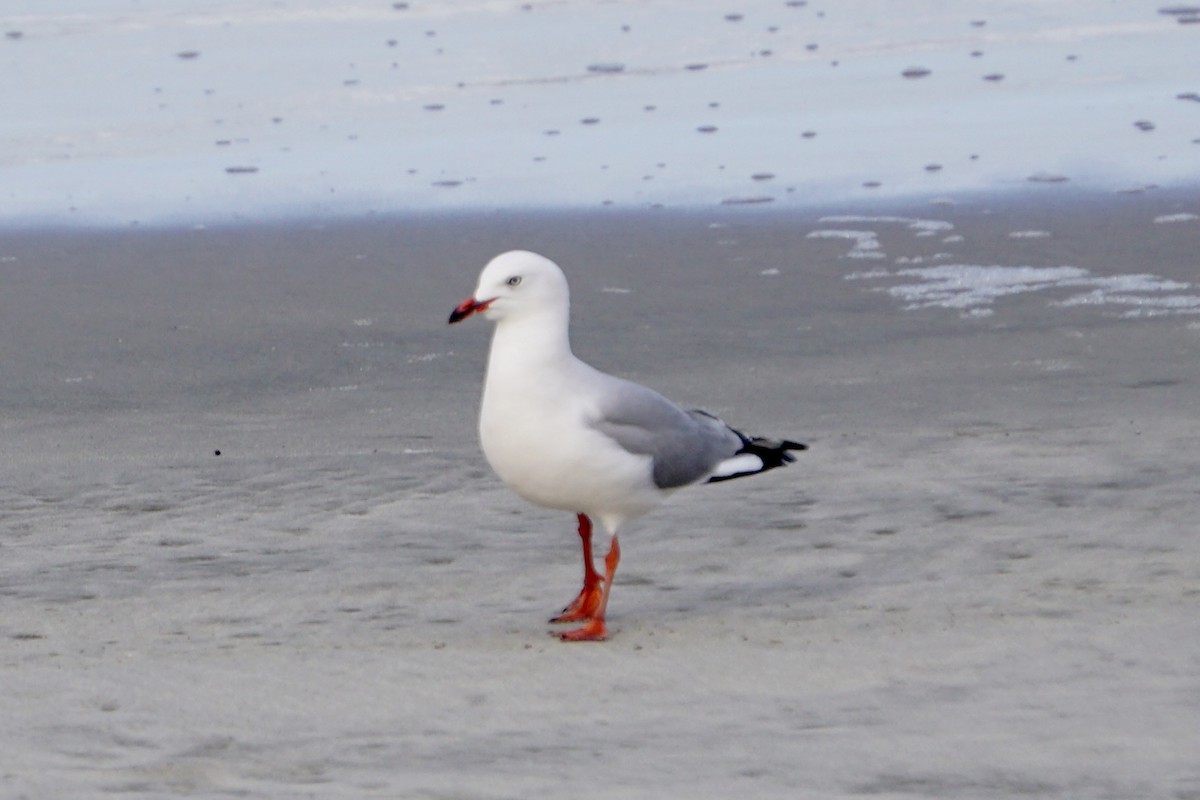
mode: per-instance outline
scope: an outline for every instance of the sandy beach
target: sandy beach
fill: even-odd
[[[990,3],[768,0],[517,1],[233,0],[13,2],[0,23],[0,756],[0,798],[187,797],[328,798],[1152,798],[1200,800],[1200,357],[1200,9],[1141,0]],[[690,489],[624,531],[605,644],[561,644],[545,622],[575,594],[580,576],[573,518],[524,505],[489,472],[475,437],[489,327],[445,322],[490,257],[512,248],[536,249],[561,264],[572,283],[574,348],[582,358],[747,430],[809,443],[796,464],[753,479]]]
[[[457,798],[564,797],[1194,797],[1200,796],[1198,579],[1200,288],[1195,285],[1196,197],[1185,193],[1053,193],[965,198],[952,205],[852,205],[778,214],[732,207],[692,213],[406,215],[384,220],[181,230],[30,232],[5,236],[0,268],[5,367],[0,565],[0,793],[6,797],[185,796]],[[580,356],[756,431],[789,434],[812,445],[795,466],[751,480],[689,490],[628,529],[605,644],[562,645],[544,622],[574,593],[579,575],[571,517],[532,508],[508,493],[486,468],[473,430],[489,326],[444,324],[489,255],[520,244],[556,258],[572,278],[575,346]]]

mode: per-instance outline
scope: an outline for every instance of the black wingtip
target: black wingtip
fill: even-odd
[[[761,468],[750,471],[713,476],[708,479],[709,483],[718,482],[763,472],[786,465],[795,461],[792,451],[808,450],[808,445],[790,440],[776,440],[759,437],[749,437],[731,428],[741,439],[743,443],[737,454],[750,454],[758,457],[762,464]]]
[[[744,439],[744,445],[740,452],[756,455],[763,461],[763,471],[794,462],[795,458],[790,451],[799,451],[808,450],[807,445],[789,440],[773,440],[760,437]]]

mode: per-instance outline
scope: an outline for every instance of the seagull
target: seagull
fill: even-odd
[[[529,251],[511,251],[496,256],[482,270],[474,294],[461,302],[448,317],[451,325],[479,312],[495,324],[486,370],[479,421],[479,437],[485,457],[496,474],[515,494],[539,506],[575,512],[583,559],[583,584],[579,594],[550,623],[582,623],[559,635],[564,641],[596,641],[606,639],[605,611],[620,556],[618,532],[626,522],[652,510],[677,489],[694,484],[717,482],[764,472],[796,460],[790,452],[807,449],[798,442],[746,436],[706,411],[683,409],[652,389],[598,370],[574,356],[569,341],[569,291],[566,276],[552,260]],[[611,537],[602,575],[596,568],[592,556],[592,518],[597,519]]]

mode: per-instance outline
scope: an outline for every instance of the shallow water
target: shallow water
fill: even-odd
[[[1200,73],[1199,28],[1149,2],[1014,3],[960,14],[932,0],[907,4],[902,16],[881,1],[792,5],[771,0],[740,4],[667,0],[635,4],[596,2],[501,4],[480,0],[411,4],[196,0],[130,12],[125,2],[106,0],[72,8],[17,3],[6,17],[0,47],[0,90],[7,102],[0,135],[0,222],[102,225],[205,223],[445,209],[712,207],[721,203],[811,208],[835,201],[933,197],[985,189],[1086,187],[1114,191],[1190,181],[1200,170],[1194,76]]]

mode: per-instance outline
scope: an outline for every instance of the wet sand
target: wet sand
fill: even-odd
[[[961,198],[954,205],[846,206],[797,213],[730,207],[695,213],[482,214],[195,230],[6,234],[0,245],[3,441],[0,565],[0,793],[6,796],[507,797],[736,797],[1199,797],[1200,551],[1194,532],[1200,501],[1200,287],[1195,282],[1200,203],[1194,193],[1086,196],[1058,186],[1016,196]],[[562,645],[544,623],[578,588],[577,546],[570,516],[529,508],[488,473],[473,431],[489,327],[444,324],[488,256],[520,245],[556,258],[572,279],[575,348],[582,357],[752,430],[792,436],[812,446],[794,466],[756,479],[689,490],[627,530],[606,644]]]

